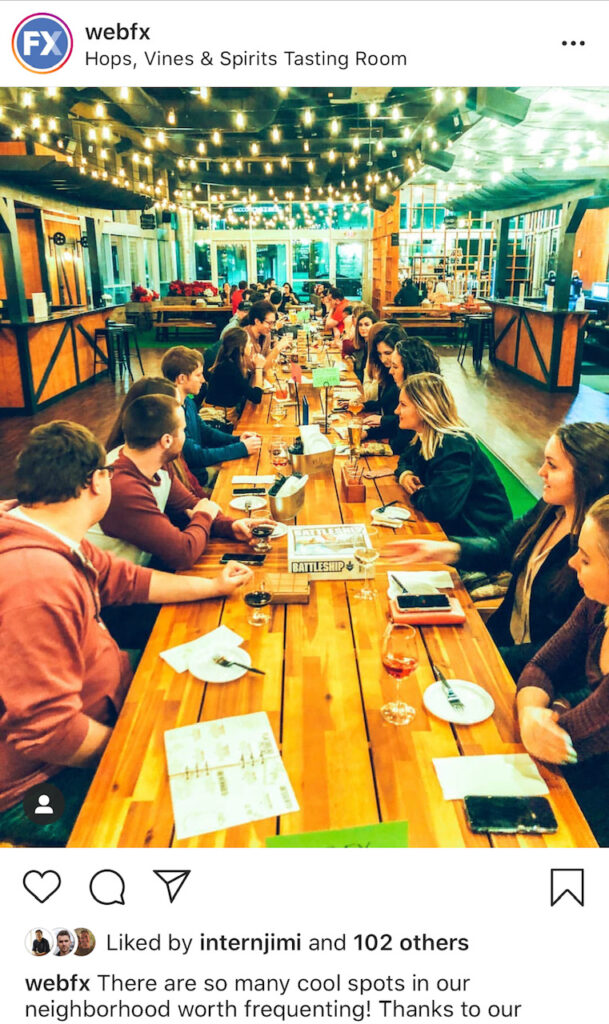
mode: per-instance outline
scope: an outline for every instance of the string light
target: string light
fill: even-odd
[[[337,135],[339,131],[339,125],[338,121],[335,117],[331,123],[330,130],[332,135]]]
[[[246,124],[246,120],[244,115],[241,111],[236,114],[236,124],[237,128],[241,129],[245,128]]]
[[[395,121],[399,120],[400,116],[400,111],[398,107],[394,106],[392,109],[391,114],[391,118],[394,122]]]
[[[436,103],[442,103],[444,99],[444,93],[441,89],[437,88],[434,92],[434,98]]]
[[[238,172],[243,170],[243,164],[241,160],[237,159],[235,162],[235,168]]]
[[[167,117],[167,122],[171,125],[175,125],[176,123],[176,117],[174,109],[173,108],[169,110]]]
[[[209,89],[206,87],[200,87],[199,90],[199,95],[201,99],[201,100],[206,101],[209,99]]]
[[[221,143],[221,138],[220,134],[218,130],[214,130],[212,134],[212,142],[216,145],[220,145]]]
[[[164,131],[163,130],[159,130],[156,137],[158,142],[161,144],[165,144],[166,142],[166,136]]]
[[[130,95],[130,91],[128,87],[121,87],[119,91],[119,93],[120,99],[125,100],[129,100]]]
[[[281,167],[284,168],[284,169],[288,167],[288,160],[287,156],[283,155],[281,159]]]
[[[33,98],[31,91],[24,91],[22,98],[22,105],[27,108],[32,106]]]
[[[200,141],[197,146],[197,150],[199,154],[204,155],[206,152],[206,146],[204,142]]]
[[[97,103],[95,107],[95,116],[99,118],[105,118],[105,109],[103,104]]]
[[[253,156],[257,156],[259,154],[260,150],[258,143],[254,142],[252,142],[250,146],[250,151]]]
[[[57,87],[53,86],[48,86],[45,91],[47,97],[52,98],[57,97],[58,91]]]
[[[279,129],[276,126],[272,129],[271,133],[271,137],[272,141],[276,143],[280,141],[280,133]]]
[[[304,112],[303,117],[305,125],[311,125],[313,120],[313,116],[311,110],[307,108]]]
[[[376,117],[378,112],[378,107],[377,103],[373,102],[369,105],[368,111],[370,118]]]

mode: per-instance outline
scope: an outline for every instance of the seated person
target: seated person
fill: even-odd
[[[337,288],[330,288],[329,292],[327,308],[328,312],[325,323],[326,329],[336,329],[340,333],[344,331],[346,311],[349,304],[342,291]]]
[[[124,414],[126,410],[137,398],[151,394],[163,394],[172,397],[181,404],[181,396],[175,385],[165,377],[142,377],[135,381],[124,398],[106,443],[109,461],[114,461],[118,454],[118,450],[124,443],[124,434],[122,424]],[[208,496],[185,462],[182,452],[168,467],[171,476],[175,475],[186,488],[199,498]]]
[[[112,495],[104,448],[87,428],[65,421],[54,421],[34,428],[16,462],[16,484],[19,507],[0,516],[0,657],[3,668],[0,683],[0,840],[31,845],[64,846],[97,764],[109,740],[131,678],[130,662],[100,622],[100,610],[109,605],[130,605],[134,602],[183,602],[228,595],[251,578],[251,570],[233,563],[214,579],[160,573],[114,557],[91,544],[84,535],[105,514]],[[52,779],[65,795],[66,807],[63,816],[41,829],[26,818],[21,801],[29,788]]]
[[[247,280],[240,280],[237,289],[233,293],[231,299],[233,314],[235,313],[240,302],[244,300],[244,293],[248,288]]]
[[[491,574],[510,569],[512,576],[506,595],[486,624],[515,680],[532,656],[565,622],[582,596],[575,572],[569,565],[587,509],[609,489],[609,426],[599,423],[571,423],[559,426],[546,445],[543,465],[538,472],[544,482],[542,500],[522,517],[500,530],[492,537],[455,537],[445,542],[411,540],[389,546],[394,555],[414,562],[439,561],[456,565],[465,570],[483,570]]]
[[[213,474],[208,473],[208,467],[230,460],[243,458],[259,452],[262,439],[254,432],[244,432],[238,440],[228,434],[205,423],[198,415],[193,398],[200,390],[204,380],[203,369],[203,357],[199,351],[182,346],[175,346],[166,352],[161,365],[162,372],[177,388],[180,394],[186,421],[186,438],[184,446],[184,458],[189,468],[203,486],[211,481]]]
[[[406,278],[394,298],[394,304],[399,306],[410,307],[418,306],[421,302],[421,296],[419,290],[416,286],[411,278]]]
[[[256,368],[256,356],[261,355],[265,356],[264,372],[270,371],[274,365],[280,352],[291,344],[291,339],[280,340],[273,346],[271,336],[276,327],[277,315],[275,308],[269,301],[261,300],[253,302],[248,317],[240,324],[248,333],[248,342],[245,353],[246,367],[249,372],[253,373]]]
[[[239,304],[235,313],[223,328],[220,334],[219,341],[221,342],[227,331],[235,327],[241,326],[248,314],[252,304],[248,301],[241,301]],[[204,367],[205,371],[208,368],[206,362]],[[207,353],[207,348],[204,355],[204,357]]]
[[[296,296],[290,283],[285,282],[282,289],[282,293],[279,306],[279,312],[284,313],[291,307],[300,305],[298,298]]]
[[[391,358],[396,345],[399,340],[405,340],[406,336],[404,332],[398,325],[382,321],[373,325],[368,333],[367,346],[366,379],[376,383],[376,398],[368,397],[364,405],[364,412],[370,414],[392,415],[399,399],[399,390],[390,372]]]
[[[249,377],[246,367],[245,351],[248,343],[248,334],[242,328],[234,328],[225,334],[216,360],[210,371],[207,396],[205,406],[230,422],[237,422],[244,403],[248,400],[256,404],[260,404],[263,393],[263,373],[265,361],[264,355],[260,354],[254,356],[254,368],[253,385],[249,383]]]
[[[417,373],[426,372],[440,374],[440,364],[431,345],[419,337],[406,337],[398,339],[391,355],[388,371],[399,392],[407,377]],[[364,416],[364,437],[369,440],[387,440],[395,454],[401,454],[405,446],[412,438],[412,432],[399,429],[399,417],[392,411],[385,414],[368,414]]]
[[[204,498],[199,500],[168,472],[166,467],[181,451],[184,444],[185,424],[183,408],[168,395],[148,395],[134,400],[123,416],[125,443],[114,462],[111,501],[100,522],[91,527],[87,535],[94,544],[141,565],[147,565],[153,557],[165,567],[175,570],[190,569],[201,556],[211,534],[248,543],[251,539],[251,523],[249,519],[233,520],[223,515],[217,503]],[[182,530],[172,524],[168,514],[182,513],[188,514],[189,524]]]
[[[402,388],[397,409],[400,429],[414,430],[415,436],[400,457],[395,475],[416,509],[423,513],[428,520],[438,522],[448,535],[492,537],[512,520],[512,513],[504,487],[489,459],[480,449],[475,438],[459,418],[452,395],[441,376],[429,372],[409,376]]]
[[[353,371],[362,383],[368,354],[367,343],[370,330],[376,324],[378,319],[373,309],[361,304],[353,308],[353,313],[345,318],[345,329],[342,339],[341,353],[343,357],[352,360]]]
[[[609,818],[607,811],[609,796],[609,612],[609,496],[603,496],[589,508],[581,529],[577,551],[568,562],[577,575],[585,596],[565,624],[535,655],[518,680],[517,706],[522,742],[531,755],[543,761],[566,766],[565,776],[600,846],[609,846]]]

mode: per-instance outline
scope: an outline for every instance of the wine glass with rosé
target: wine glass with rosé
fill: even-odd
[[[401,699],[400,692],[401,683],[415,671],[418,665],[417,638],[416,630],[412,626],[393,623],[389,623],[383,636],[382,647],[382,660],[385,670],[395,681],[395,699],[384,704],[381,708],[381,714],[385,720],[395,725],[408,725],[415,715],[415,709]]]

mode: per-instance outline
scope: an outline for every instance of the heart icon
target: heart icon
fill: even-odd
[[[38,902],[43,903],[51,897],[60,887],[61,883],[61,879],[58,873],[53,870],[48,870],[42,873],[38,871],[32,870],[25,874],[23,880],[23,884],[25,888]]]

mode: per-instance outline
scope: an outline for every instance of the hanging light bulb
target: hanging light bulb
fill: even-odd
[[[284,169],[288,167],[288,160],[287,156],[283,155],[281,159],[281,167],[284,168]]]
[[[225,160],[221,165],[221,170],[223,174],[228,174],[229,172],[229,165]]]
[[[206,152],[206,146],[204,142],[200,141],[197,146],[197,150],[199,154],[204,155]]]
[[[193,171],[197,169],[197,164],[195,160],[194,159],[190,159],[189,164],[189,169]]]
[[[454,95],[454,99],[457,104],[463,103],[465,97],[462,89],[456,89]]]
[[[235,162],[235,168],[238,172],[243,170],[243,164],[241,160],[237,159]]]
[[[280,141],[280,133],[279,129],[275,126],[272,128],[271,135],[272,141],[276,143]]]
[[[95,116],[99,118],[105,117],[105,109],[103,104],[97,103],[95,107]]]
[[[437,88],[434,92],[434,99],[436,103],[441,103],[444,99],[444,93],[441,89]]]
[[[311,110],[307,108],[304,112],[303,118],[306,125],[311,125],[313,120],[313,116]]]
[[[384,151],[384,144],[382,140],[383,139],[378,139],[375,146],[376,152],[380,153]]]
[[[55,98],[57,95],[58,91],[57,87],[53,86],[50,86],[46,88],[46,96],[50,98]]]
[[[240,110],[236,115],[236,126],[241,129],[245,128],[246,120],[244,115]]]
[[[265,173],[269,174],[272,173],[272,164],[269,162],[265,162],[264,167]]]
[[[87,137],[89,141],[95,141],[97,137],[95,128],[89,128],[88,132]]]
[[[41,128],[41,120],[40,116],[35,115],[32,119],[32,128],[37,129]]]
[[[310,159],[307,163],[307,170],[311,173],[314,169],[314,161]]]
[[[185,161],[181,158],[179,158],[177,162],[177,167],[181,170],[185,168]]]
[[[394,122],[395,121],[399,120],[400,116],[400,111],[398,107],[394,106],[392,109],[391,114],[391,118]]]
[[[152,148],[152,142],[150,138],[149,137],[145,137],[144,142],[144,146],[147,150]]]
[[[354,156],[351,156],[348,161],[348,165],[352,168],[356,166],[356,160]]]
[[[331,149],[328,154],[328,158],[329,162],[334,162],[336,158],[336,154],[334,150],[332,149]]]
[[[221,138],[220,134],[218,130],[214,130],[212,134],[212,142],[216,145],[220,145],[221,143]]]
[[[338,121],[335,117],[331,123],[330,130],[332,132],[330,133],[334,135],[338,134],[339,130],[339,125]]]
[[[28,90],[23,93],[22,100],[22,105],[27,108],[32,106],[33,101],[33,97],[32,92]]]
[[[209,89],[206,87],[200,87],[199,90],[199,95],[202,100],[207,101],[209,98]]]
[[[371,118],[376,116],[378,112],[378,107],[377,103],[373,102],[369,105],[368,111],[369,115]]]
[[[119,91],[119,93],[120,99],[124,100],[128,100],[130,95],[130,91],[128,87],[121,87]]]
[[[164,131],[163,130],[159,130],[156,137],[158,142],[163,145],[166,141],[166,136]]]
[[[250,146],[250,151],[253,156],[257,156],[259,154],[260,150],[258,143],[254,142],[252,142]]]
[[[173,108],[171,108],[168,113],[167,118],[167,122],[171,125],[175,125],[176,123],[176,117],[175,112]]]

